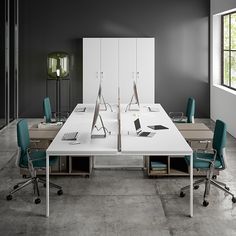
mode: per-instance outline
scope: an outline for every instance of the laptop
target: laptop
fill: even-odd
[[[134,123],[136,131],[138,136],[147,137],[152,137],[156,134],[153,132],[146,132],[142,131],[140,122],[139,118],[135,120]]]

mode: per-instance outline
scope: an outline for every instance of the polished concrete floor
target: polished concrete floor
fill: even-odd
[[[202,206],[203,186],[194,191],[194,218],[188,217],[189,211],[189,194],[184,198],[179,197],[179,188],[189,183],[189,178],[185,177],[171,178],[162,178],[150,179],[145,176],[141,170],[110,169],[106,170],[95,170],[90,178],[62,176],[51,177],[51,181],[63,186],[64,195],[58,196],[54,191],[50,189],[50,218],[45,218],[45,189],[40,187],[42,203],[38,205],[34,204],[33,191],[30,187],[15,194],[12,201],[6,201],[5,198],[12,186],[22,179],[15,164],[15,156],[17,148],[15,123],[0,131],[0,235],[103,235],[107,236],[120,235],[128,236],[135,235],[185,236],[236,235],[236,204],[232,203],[231,198],[212,186],[210,204],[206,208]],[[236,140],[228,134],[226,151],[229,165],[227,169],[221,173],[218,179],[226,182],[232,191],[236,193]],[[204,120],[210,127],[214,128],[214,123],[208,120]],[[133,158],[134,165],[140,165],[140,160]],[[95,163],[99,165],[106,164],[104,158],[103,163]],[[126,160],[122,158],[122,166]],[[131,165],[131,159],[126,164]],[[111,159],[108,164],[112,165]],[[31,123],[37,122],[33,120]]]

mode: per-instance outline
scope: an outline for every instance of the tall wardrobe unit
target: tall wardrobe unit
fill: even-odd
[[[130,100],[133,94],[133,81],[136,81],[140,103],[154,103],[155,101],[154,85],[155,75],[155,43],[154,38],[83,38],[83,103],[95,103],[98,91],[100,80],[102,87],[102,93],[106,102],[112,104],[117,104],[118,98],[118,87],[120,92],[120,99],[121,103],[129,103]]]

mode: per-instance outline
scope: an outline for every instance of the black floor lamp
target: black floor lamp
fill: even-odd
[[[58,121],[60,120],[61,114],[61,87],[60,80],[63,78],[67,77],[69,74],[69,54],[64,52],[53,52],[49,54],[48,53],[47,62],[47,70],[48,76],[52,79],[56,79],[56,116]]]

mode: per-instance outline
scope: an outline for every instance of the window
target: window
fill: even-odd
[[[222,72],[222,84],[226,86],[235,90],[236,90],[236,12],[232,12],[234,13],[227,14],[222,16],[222,63],[223,67]]]

